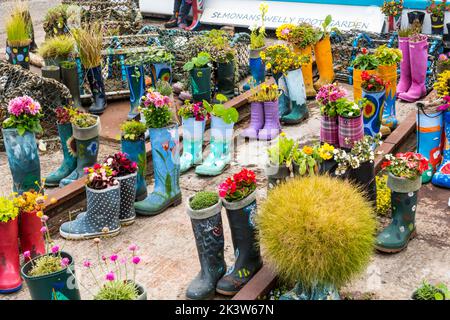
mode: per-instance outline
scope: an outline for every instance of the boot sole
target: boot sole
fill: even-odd
[[[50,183],[45,183],[44,186],[47,187],[59,187],[59,183],[52,184]]]
[[[103,238],[114,237],[118,235],[120,233],[121,227],[117,229],[104,234],[103,232],[92,234],[84,234],[76,235],[67,233],[60,230],[59,232],[61,236],[65,239],[70,240],[86,240],[96,238]]]
[[[222,295],[227,296],[232,296],[236,295],[239,291],[235,291],[231,292],[227,291],[222,291],[224,290],[218,289],[216,287],[216,292]]]
[[[202,172],[201,173],[197,172],[194,172],[198,175],[203,176],[216,176],[220,175],[227,170],[230,166],[230,164],[227,164],[220,173],[215,174]]]
[[[136,217],[131,218],[126,220],[120,220],[121,227],[122,226],[129,226],[133,224],[134,224],[135,220]]]
[[[10,289],[2,289],[0,290],[0,294],[8,294],[16,292],[22,289],[22,285],[21,283],[18,287]]]
[[[143,216],[154,216],[159,214],[166,210],[168,208],[172,206],[173,207],[180,205],[182,202],[182,197],[180,193],[179,197],[178,197],[174,199],[170,202],[157,211],[151,212],[150,213],[147,211],[140,211],[139,209],[135,208],[136,213]]]
[[[396,253],[400,252],[406,248],[411,240],[414,239],[417,235],[417,233],[415,229],[410,235],[406,243],[403,247],[399,248],[382,248],[384,247],[375,246],[376,249],[381,252],[386,253]]]

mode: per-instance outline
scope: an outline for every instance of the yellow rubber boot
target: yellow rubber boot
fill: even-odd
[[[314,48],[315,58],[316,63],[319,73],[320,77],[318,81],[314,83],[314,87],[317,91],[323,86],[329,84],[333,82],[335,76],[333,66],[333,61],[330,37],[328,36],[321,40],[321,41],[317,42]]]
[[[361,99],[362,97],[362,88],[361,86],[362,82],[361,75],[363,71],[363,70],[358,69],[354,69],[353,72],[353,91],[354,101],[357,101]],[[376,70],[365,70],[369,75],[377,73],[376,72]]]
[[[308,47],[301,49],[297,48],[296,47],[295,52],[303,55],[308,55],[310,58],[310,62],[302,65],[302,73],[303,75],[306,92],[306,96],[309,98],[314,97],[316,96],[316,92],[313,85],[312,56],[312,46],[306,46]]]

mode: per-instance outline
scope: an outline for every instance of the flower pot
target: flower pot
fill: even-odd
[[[304,84],[306,97],[310,98],[315,96],[317,93],[315,89],[314,90],[313,79],[313,60],[312,47],[313,46],[309,45],[304,48],[293,47],[296,54],[300,54],[309,56],[310,58],[309,62],[305,64],[302,64],[301,71],[302,71],[303,81],[302,81]]]
[[[36,182],[41,183],[40,164],[35,134],[26,130],[23,136],[19,136],[17,129],[2,129],[5,147],[13,180],[13,190],[20,194],[31,189],[38,191],[39,187]]]
[[[389,172],[388,175],[387,185],[393,192],[402,193],[407,193],[414,192],[418,191],[421,187],[422,183],[422,179],[421,176],[420,176],[413,180],[401,177],[398,177]]]
[[[203,68],[195,68],[190,71],[191,82],[191,86],[193,98],[193,102],[201,102],[204,100],[211,101],[211,67],[205,67]]]
[[[119,220],[122,225],[129,225],[134,223],[136,215],[134,205],[136,194],[136,190],[137,172],[119,177],[115,178],[120,184],[120,211]]]
[[[21,252],[29,251],[31,255],[31,258],[35,258],[37,256],[45,254],[45,244],[44,237],[40,229],[42,228],[43,224],[40,218],[36,215],[36,211],[31,212],[20,212],[19,233],[21,248]]]
[[[57,272],[41,276],[29,276],[28,273],[32,268],[32,264],[38,257],[24,264],[21,269],[21,274],[26,283],[30,293],[32,300],[81,300],[76,278],[74,277],[75,271],[75,266],[74,261],[71,255],[65,252],[61,252],[61,258],[69,258],[70,264],[65,268]]]
[[[321,118],[320,141],[323,143],[327,143],[334,146],[338,146],[339,144],[339,136],[338,117],[336,116],[331,117],[326,115],[322,115]]]
[[[352,149],[354,142],[358,141],[362,139],[364,135],[363,117],[362,114],[360,116],[352,117],[346,117],[338,116],[339,128],[338,130],[339,134],[339,146],[342,148]],[[347,144],[346,139],[350,140]]]
[[[223,63],[217,63],[217,89],[219,94],[223,94],[229,99],[234,98],[235,78],[235,60],[229,62]]]
[[[354,101],[359,101],[362,97],[362,89],[361,85],[362,81],[361,76],[362,72],[365,71],[370,75],[376,74],[376,70],[363,70],[354,68],[353,71],[353,91]]]
[[[386,16],[386,20],[385,22],[387,27],[387,31],[388,33],[400,30],[401,26],[401,22],[402,14],[400,13],[399,15],[395,16]]]
[[[20,46],[18,46],[10,45],[7,40],[6,49],[6,60],[10,63],[14,65],[19,65],[21,66],[25,69],[30,69],[29,64],[30,60],[29,55],[30,45]]]
[[[21,289],[22,285],[22,280],[20,276],[20,267],[19,252],[18,237],[19,233],[18,220],[17,216],[15,219],[4,222],[0,222],[0,233],[1,237],[0,246],[0,294],[6,294],[15,292]]]
[[[158,81],[159,80],[165,81],[171,83],[172,83],[172,68],[170,64],[164,63],[156,63],[152,64],[150,69],[151,73],[152,86],[154,87]]]
[[[302,69],[298,69],[294,70],[287,71],[287,75],[283,75],[287,88],[287,92],[290,103],[290,107],[291,111],[287,114],[281,117],[281,122],[288,124],[296,124],[300,122],[308,116],[308,109],[306,105],[307,89],[305,88],[305,84],[303,76]]]
[[[42,76],[46,78],[50,78],[55,80],[59,82],[60,80],[61,82],[61,71],[59,66],[49,65],[47,65],[41,68]]]
[[[82,107],[80,96],[80,90],[77,67],[75,64],[72,68],[67,68],[63,65],[62,64],[60,68],[61,70],[61,81],[69,90],[72,96],[73,102],[75,108],[79,108]]]
[[[442,16],[438,16],[431,14],[430,19],[431,17],[431,22],[432,34],[435,35],[442,35],[444,31],[444,26],[445,12]]]
[[[279,89],[281,93],[278,99],[279,103],[279,118],[281,118],[286,115],[290,113],[291,109],[287,84],[286,85],[286,80],[283,76],[282,74],[276,74],[275,73],[274,78]]]
[[[97,119],[97,123],[92,126],[84,128],[79,127],[73,124],[72,123],[73,136],[75,139],[80,140],[89,140],[99,136],[99,134],[101,126],[100,117],[96,115],[91,115],[91,116],[96,118]]]
[[[319,173],[322,174],[327,174],[331,176],[331,177],[335,177],[336,176],[335,171],[337,167],[338,164],[337,163],[334,159],[328,159],[330,160],[325,160],[320,163],[319,166]]]
[[[364,120],[364,134],[369,135],[373,137],[380,132],[381,125],[383,116],[385,96],[386,92],[384,90],[377,92],[370,92],[363,90],[363,97],[369,100],[369,102],[362,111]],[[393,103],[395,103],[395,95],[394,99]]]
[[[389,127],[392,131],[396,128],[398,124],[398,120],[396,118],[396,110],[395,106],[397,91],[396,92],[397,84],[397,65],[396,64],[389,66],[379,66],[377,70],[381,78],[389,83],[386,87],[385,92],[384,105],[382,113],[383,113],[381,123],[385,126]],[[366,97],[364,92],[362,97]]]
[[[268,188],[269,190],[275,187],[279,184],[286,181],[290,178],[294,177],[295,168],[290,168],[284,165],[280,166],[268,165],[265,170],[265,173],[268,179]]]
[[[250,72],[252,76],[256,83],[257,84],[264,82],[265,78],[265,64],[263,60],[262,60],[260,56],[260,52],[264,50],[266,48],[264,47],[259,49],[250,50],[250,55],[249,62]]]
[[[367,161],[360,164],[360,167],[355,169],[352,168],[348,170],[344,177],[348,179],[352,182],[360,186],[364,192],[366,192],[368,199],[374,204],[376,204],[377,192],[376,186],[375,173],[374,162]]]
[[[55,57],[53,58],[48,58],[44,59],[44,61],[46,66],[60,66],[61,62],[68,60],[68,57]]]
[[[415,22],[418,23],[420,25],[420,29],[419,32],[421,32],[425,16],[425,12],[419,11],[410,11],[412,12],[408,12],[407,17],[408,15],[408,21],[411,28]]]
[[[130,110],[128,114],[128,119],[134,119],[138,114],[138,108],[141,102],[141,98],[145,93],[145,81],[144,66],[131,66],[127,65],[125,68],[126,72],[127,80],[130,93]]]
[[[131,161],[138,163],[138,170],[136,180],[136,196],[135,201],[140,201],[145,199],[147,195],[147,190],[145,178],[147,167],[147,161],[145,145],[145,140],[143,136],[141,138],[135,141],[122,139],[121,142],[121,148],[122,152],[126,153]]]

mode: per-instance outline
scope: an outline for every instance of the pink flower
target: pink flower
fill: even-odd
[[[137,256],[136,256],[132,258],[132,263],[136,265],[140,263],[141,259]]]
[[[56,254],[57,253],[59,252],[60,248],[58,245],[56,245],[51,248],[52,253]]]
[[[41,218],[42,223],[43,222],[47,222],[49,218],[47,215],[43,215]]]
[[[440,54],[438,59],[440,60],[438,61],[444,61],[448,60],[448,58],[446,54]]]
[[[111,270],[110,272],[106,274],[106,280],[110,281],[114,281],[115,280],[115,276],[113,272]]]
[[[116,254],[114,254],[110,256],[110,260],[113,262],[114,262],[118,259],[118,255]]]
[[[89,260],[85,260],[83,263],[83,266],[87,268],[90,268],[91,266],[91,262]]]
[[[133,251],[133,252],[137,250],[137,248],[138,248],[136,244],[131,244],[133,245],[130,245],[128,249],[131,251]]]
[[[25,258],[30,258],[31,256],[31,255],[30,251],[27,251],[23,252],[24,259]]]
[[[61,266],[63,267],[67,267],[68,266],[70,262],[69,258],[65,257],[66,258],[62,258],[61,262]]]
[[[40,230],[41,233],[43,233],[47,232],[47,229],[44,225]]]
[[[282,35],[288,35],[290,33],[290,29],[288,28],[284,28],[281,32]]]
[[[170,104],[171,101],[169,97],[168,96],[164,96],[163,100],[166,105]]]
[[[103,255],[101,258],[104,262],[108,259]]]

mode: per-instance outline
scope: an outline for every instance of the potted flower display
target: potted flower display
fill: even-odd
[[[278,86],[275,84],[269,85],[261,84],[259,90],[256,90],[250,98],[251,106],[251,119],[249,127],[244,130],[241,134],[242,137],[252,139],[271,140],[277,136],[281,130],[281,126],[279,120],[279,111],[278,100],[280,93]]]
[[[377,197],[377,193],[374,164],[375,154],[375,148],[381,144],[381,134],[379,134],[374,137],[365,135],[361,140],[355,142],[352,148],[348,151],[341,149],[336,149],[333,151],[334,155],[334,160],[337,164],[334,173],[337,177],[341,177],[346,178],[360,186],[366,191],[368,199],[374,203],[376,203]]]
[[[121,149],[123,153],[125,153],[130,160],[137,163],[138,168],[136,182],[136,194],[135,201],[143,201],[147,196],[147,190],[145,178],[147,167],[147,160],[145,144],[145,133],[147,129],[145,124],[139,121],[129,120],[122,123],[121,128],[122,135],[121,136]]]
[[[294,152],[298,147],[298,143],[294,139],[288,138],[284,132],[281,132],[277,142],[273,145],[267,149],[268,157],[268,164],[266,170],[266,174],[268,178],[268,188],[270,189],[274,187],[278,184],[285,181],[290,178],[294,176],[293,159]]]
[[[362,48],[361,51],[352,62],[349,71],[353,73],[353,78],[352,76],[353,84],[353,91],[354,101],[357,101],[362,98],[362,93],[361,84],[362,80],[361,75],[364,70],[369,74],[375,74],[379,64],[379,62],[377,58],[374,54],[370,54],[368,48]]]
[[[210,116],[209,112],[204,107],[202,102],[192,103],[187,99],[178,111],[178,115],[182,118],[183,140],[183,153],[180,159],[180,170],[182,174],[195,165],[201,164],[203,159],[202,153],[203,143],[203,138],[205,129],[205,125]]]
[[[280,282],[284,285],[294,287],[294,289],[282,295],[280,300],[324,300],[339,299],[338,289],[357,275],[365,270],[372,257],[376,224],[372,208],[360,191],[347,182],[342,180],[320,175],[315,175],[292,179],[269,192],[256,217],[256,225],[259,232],[260,246],[264,253],[265,261],[277,275]],[[348,209],[352,207],[350,215]]]
[[[194,103],[205,100],[209,102],[211,99],[211,66],[210,68],[211,57],[209,53],[205,52],[201,52],[195,57],[194,57],[183,66],[183,70],[189,73],[190,77],[192,94]]]
[[[312,59],[312,46],[316,44],[321,37],[320,30],[307,23],[301,23],[297,25],[289,24],[283,24],[277,28],[276,33],[277,37],[281,40],[285,40],[293,46],[297,54],[308,57],[301,69],[302,71],[306,95],[308,97],[314,97],[316,94],[313,84]]]
[[[2,130],[7,157],[13,180],[13,190],[20,194],[31,189],[39,190],[37,183],[41,182],[40,169],[40,163],[35,134],[43,132],[39,120],[42,116],[40,104],[27,95],[15,98],[8,103],[8,117],[2,123]]]
[[[231,152],[233,140],[234,125],[237,121],[239,117],[238,111],[233,107],[225,107],[224,104],[227,100],[226,96],[218,94],[215,99],[219,102],[211,106],[205,99],[202,104],[211,115],[211,127],[210,152],[202,164],[196,167],[195,172],[200,175],[213,176],[220,175],[231,162]]]
[[[409,241],[416,235],[415,222],[415,217],[417,205],[417,194],[422,184],[421,177],[423,172],[428,169],[428,161],[421,155],[410,151],[405,153],[397,153],[396,155],[388,154],[385,157],[386,160],[382,163],[382,169],[388,172],[388,179],[387,184],[391,191],[392,223],[387,227],[377,236],[376,247],[379,251],[390,253],[395,253],[400,251],[407,247]]]
[[[22,281],[20,275],[19,246],[18,240],[19,234],[19,227],[18,220],[19,210],[14,204],[13,196],[5,197],[0,195],[0,233],[2,236],[2,240],[0,243],[0,255],[2,258],[2,266],[0,269],[0,294],[6,294],[15,292],[21,289],[22,285]]]
[[[321,122],[320,141],[332,145],[337,146],[339,145],[338,124],[338,120],[336,106],[336,101],[343,98],[347,95],[347,91],[342,87],[335,84],[329,84],[321,87],[318,92],[316,96],[316,100],[320,106],[321,118]]]
[[[166,81],[170,83],[172,82],[172,65],[175,61],[174,55],[163,47],[154,45],[147,48],[144,54],[138,52],[136,56],[141,58],[145,64],[150,66],[152,86],[154,87],[159,80]]]
[[[432,34],[441,35],[442,35],[444,31],[444,27],[445,13],[448,9],[448,5],[446,4],[446,0],[442,0],[442,2],[438,4],[437,5],[435,0],[429,0],[428,3],[429,3],[426,9],[426,13],[430,14],[431,20],[431,22]]]
[[[50,38],[56,36],[66,34],[68,31],[67,26],[68,12],[67,14],[68,4],[60,4],[53,7],[48,10],[44,18],[43,24],[43,28],[46,33],[46,38]]]
[[[72,33],[77,45],[78,52],[81,62],[84,67],[91,91],[93,102],[89,108],[89,112],[95,114],[99,115],[103,113],[106,107],[106,93],[101,69],[103,32],[100,24],[96,22],[87,25],[83,28],[72,30]]]
[[[439,74],[443,73],[445,71],[450,70],[450,60],[448,54],[443,53],[441,54],[440,54],[438,58],[437,65],[436,73]]]
[[[155,181],[153,192],[143,200],[135,203],[135,209],[137,214],[146,215],[155,215],[160,213],[170,206],[175,206],[181,204],[181,192],[179,184],[180,169],[178,124],[172,122],[172,113],[170,109],[172,102],[170,98],[150,89],[141,99],[141,105],[139,109],[143,114],[145,119],[146,125],[149,129],[149,133],[151,145],[153,166]]]
[[[57,120],[57,124],[58,132],[63,153],[63,161],[58,169],[52,172],[46,177],[45,182],[45,186],[50,187],[55,187],[59,186],[60,181],[68,176],[76,169],[77,165],[77,160],[74,153],[75,153],[73,145],[74,142],[73,135],[72,125],[70,121],[70,110],[75,111],[75,109],[71,109],[71,107],[64,107],[60,106],[55,109],[56,116]]]
[[[75,275],[75,263],[73,257],[68,253],[61,250],[60,246],[55,244],[51,237],[47,223],[48,217],[44,214],[41,218],[43,225],[40,231],[45,236],[46,244],[46,254],[37,256],[26,263],[21,267],[21,275],[25,281],[29,290],[32,300],[81,300],[77,282]],[[25,258],[30,258],[30,252],[23,252]]]
[[[77,166],[68,176],[60,180],[60,186],[65,186],[82,177],[85,173],[84,168],[92,166],[96,163],[99,149],[100,116],[82,112],[73,108],[72,109],[68,109],[72,128],[73,137],[75,141],[75,148],[70,150],[76,153],[76,160]]]
[[[393,32],[399,30],[401,26],[401,21],[403,6],[403,0],[385,0],[382,7],[381,6],[381,11],[385,16],[386,20],[385,24],[387,29],[387,32]]]
[[[335,101],[336,110],[338,117],[338,134],[339,146],[342,148],[351,148],[355,142],[360,140],[364,135],[364,127],[361,109],[360,105],[356,103],[345,98],[341,98]]]
[[[221,294],[228,295],[235,295],[255,274],[262,266],[262,261],[258,244],[254,220],[257,212],[256,193],[256,177],[254,172],[243,168],[241,171],[228,178],[219,185],[219,195],[222,199],[222,203],[226,210],[232,236],[232,240],[235,254],[235,263],[228,271],[218,282],[216,287],[216,291]]]
[[[106,255],[100,252],[100,248],[99,244],[101,240],[97,237],[94,241],[97,251],[98,260],[96,265],[88,259],[83,260],[83,266],[88,271],[97,287],[98,291],[94,293],[89,290],[79,281],[80,284],[87,289],[89,293],[93,296],[93,300],[147,300],[147,294],[146,290],[143,286],[136,282],[136,275],[137,267],[141,261],[140,257],[136,255],[138,248],[135,244],[130,245],[128,249],[132,254],[129,256],[121,257],[116,253],[110,255]],[[103,283],[98,281],[95,271],[105,273]],[[132,276],[127,272],[131,271]]]
[[[385,90],[384,108],[382,124],[384,127],[389,128],[389,131],[393,130],[398,126],[398,121],[396,118],[395,102],[397,93],[396,89],[397,85],[397,66],[403,57],[401,49],[389,48],[385,45],[381,45],[375,51],[375,55],[379,61],[379,65],[377,69],[377,72],[384,81],[386,85]],[[368,98],[364,92],[362,97]]]
[[[386,89],[389,83],[376,74],[370,74],[364,71],[361,74],[362,84],[361,82],[363,100],[362,102],[364,110],[363,112],[364,116],[364,134],[374,136],[380,131],[382,117],[384,109],[386,93]]]
[[[319,90],[323,86],[332,83],[335,77],[333,63],[333,59],[331,45],[330,32],[329,27],[332,22],[332,16],[328,14],[321,25],[322,29],[318,33],[318,40],[315,44],[314,48],[315,60],[319,73],[320,77],[314,84],[314,89]],[[336,28],[332,28],[332,30]]]
[[[7,39],[6,44],[6,58],[8,62],[14,65],[19,65],[26,69],[29,69],[29,63],[30,59],[29,57],[30,45],[31,41],[27,22],[21,10],[19,10],[16,8],[9,17],[6,18],[5,28],[6,32]]]
[[[235,66],[236,62],[235,58],[236,54],[236,50],[231,46],[226,31],[213,29],[207,35],[211,43],[210,54],[216,64],[217,78],[217,93],[225,95],[230,100],[235,94]]]
[[[320,172],[320,167],[323,162],[331,159],[334,148],[326,143],[322,145],[317,144],[312,146],[308,145],[305,145],[301,148],[297,148],[293,150],[292,161],[293,161],[294,175],[300,176],[313,175]]]
[[[62,61],[66,61],[73,54],[75,46],[75,41],[71,35],[60,35],[45,40],[38,50],[39,55],[41,55],[45,62],[46,66],[52,65],[59,66]]]
[[[69,90],[71,94],[73,102],[73,106],[76,108],[80,108],[82,107],[80,95],[80,87],[79,82],[78,67],[76,61],[71,61],[65,60],[67,61],[62,61],[59,65],[61,73],[61,81]]]
[[[250,61],[249,59],[250,72],[257,85],[261,83],[265,80],[265,66],[264,62],[261,58],[260,54],[265,48],[265,40],[266,36],[265,27],[265,17],[268,11],[268,5],[262,2],[259,9],[261,14],[261,24],[259,27],[255,25],[251,27],[250,42]]]
[[[145,80],[144,65],[142,59],[135,59],[135,56],[130,56],[125,59],[125,68],[128,85],[130,93],[130,110],[128,114],[128,119],[134,119],[138,114],[138,108],[140,105],[140,98],[144,95],[145,91]]]
[[[261,54],[261,57],[265,63],[267,70],[271,71],[275,78],[278,86],[283,92],[279,99],[279,116],[282,122],[289,124],[296,124],[308,116],[308,110],[306,104],[306,93],[304,84],[302,71],[303,69],[302,65],[310,60],[310,56],[301,55],[296,53],[286,45],[282,44],[278,44],[267,47]]]
[[[62,224],[59,231],[61,236],[66,239],[75,240],[89,239],[102,236],[115,236],[119,234],[121,227],[119,219],[121,199],[119,182],[116,178],[117,172],[106,164],[100,164],[96,163],[93,167],[85,168],[85,173],[87,174],[86,185],[86,190],[87,208],[86,212],[76,219]]]
[[[209,191],[201,191],[188,198],[187,213],[190,218],[196,242],[198,254],[201,270],[194,280],[192,280],[186,291],[186,298],[194,300],[201,300],[209,298],[213,296],[216,290],[217,283],[224,275],[226,271],[226,264],[224,258],[224,240],[222,220],[221,214],[222,204],[217,193]]]

